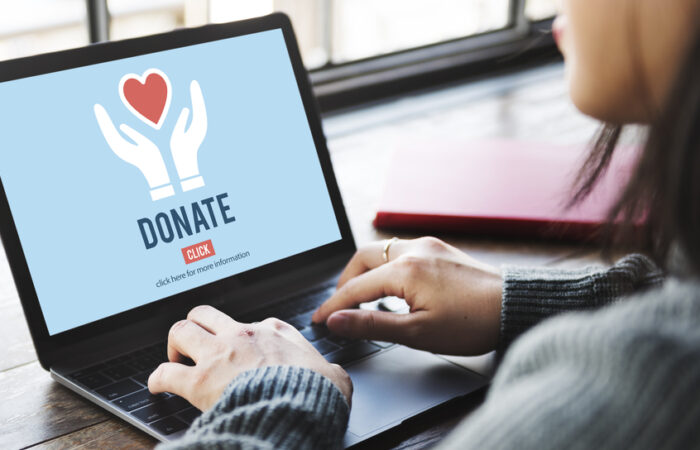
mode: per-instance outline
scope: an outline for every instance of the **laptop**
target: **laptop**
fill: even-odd
[[[344,339],[309,323],[312,312],[331,295],[340,272],[356,249],[333,171],[314,98],[288,17],[275,14],[253,20],[208,26],[9,61],[0,63],[0,118],[4,144],[0,156],[0,233],[40,363],[56,381],[160,441],[176,440],[201,413],[180,396],[148,393],[146,378],[164,360],[168,328],[196,305],[209,304],[246,323],[274,315],[294,325],[330,361],[344,366],[354,382],[353,406],[345,446],[356,444],[436,406],[484,387],[488,378],[435,355],[387,343]]]

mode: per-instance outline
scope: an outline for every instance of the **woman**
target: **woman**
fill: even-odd
[[[646,221],[644,246],[665,267],[666,277],[649,258],[630,254],[608,270],[494,269],[433,238],[372,244],[358,251],[342,274],[337,292],[316,312],[313,319],[341,335],[393,341],[436,352],[469,355],[497,349],[504,357],[484,404],[442,443],[443,448],[700,448],[700,200],[700,0],[563,0],[555,32],[566,62],[572,100],[581,111],[609,123],[585,168],[578,199],[588,192],[609,159],[622,123],[644,123],[650,126],[647,145],[635,176],[611,217]],[[258,324],[240,324],[211,307],[198,307],[171,329],[168,346],[169,363],[162,364],[148,379],[151,392],[174,391],[205,411],[182,440],[169,447],[241,446],[246,447],[340,447],[347,422],[353,385],[341,367],[327,363],[294,328],[272,318]],[[389,295],[404,297],[411,306],[411,314],[398,315],[349,309],[361,302]],[[185,355],[197,362],[193,368],[177,363]],[[562,315],[535,326],[544,319],[566,311],[591,310]]]

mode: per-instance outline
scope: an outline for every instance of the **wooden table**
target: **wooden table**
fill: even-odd
[[[423,137],[446,135],[457,138],[512,137],[566,144],[580,144],[589,141],[596,124],[578,114],[568,102],[560,65],[527,72],[440,90],[326,118],[324,123],[339,184],[358,245],[390,236],[372,229],[371,223],[391,154],[417,134]],[[4,257],[0,261],[0,386],[0,448],[62,448],[75,447],[100,448],[151,448],[156,441],[55,383],[38,364],[7,262]],[[578,265],[599,260],[596,249],[555,243],[503,240],[453,235],[441,237],[477,258],[492,264],[510,263],[532,265]],[[371,441],[372,448],[402,448],[430,446],[442,438],[481,401],[482,395],[476,394]],[[414,237],[405,233],[404,238]]]

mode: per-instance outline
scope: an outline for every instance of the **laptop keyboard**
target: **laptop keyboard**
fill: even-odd
[[[115,406],[165,435],[174,433],[187,428],[201,413],[183,398],[167,393],[152,395],[147,388],[147,381],[150,374],[160,363],[167,360],[165,343],[160,343],[75,372],[70,375],[72,379],[90,389],[95,393]]]
[[[69,377],[91,390],[123,411],[165,435],[186,429],[202,413],[183,398],[169,393],[151,395],[147,388],[147,381],[150,374],[161,363],[167,361],[166,344],[160,343],[72,373]],[[392,345],[388,343],[350,339],[332,335],[325,326],[311,325],[311,317],[316,308],[332,294],[333,287],[326,287],[319,290],[294,297],[272,306],[237,319],[246,323],[260,321],[268,317],[276,317],[294,326],[329,362],[344,365],[370,355]]]
[[[262,320],[267,317],[276,317],[290,324],[299,330],[302,335],[330,362],[342,365],[350,363],[377,352],[391,344],[349,339],[334,335],[324,326],[311,324],[311,318],[314,312],[334,291],[335,287],[327,287],[317,291],[299,296],[262,310],[257,311],[239,319],[245,322],[253,322]]]

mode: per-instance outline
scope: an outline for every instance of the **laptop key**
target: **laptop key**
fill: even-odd
[[[327,337],[327,339],[336,344],[342,347],[345,347],[353,343],[359,341],[356,339],[348,338],[335,335],[331,335]]]
[[[314,310],[321,304],[330,297],[330,294],[326,294],[326,291],[321,291],[308,295],[294,303],[293,313],[298,314],[303,313]]]
[[[134,368],[139,371],[146,371],[158,365],[154,363],[154,359],[145,357],[141,357],[129,363]]]
[[[135,392],[139,390],[143,389],[143,387],[130,379],[126,379],[109,385],[99,389],[95,389],[97,393],[108,400],[113,400],[118,398]]]
[[[320,326],[314,325],[316,326],[308,326],[299,331],[308,341],[312,342],[320,339],[325,337],[329,334],[329,330],[324,326]]]
[[[139,371],[135,368],[125,364],[120,365],[103,370],[102,372],[113,379],[118,380],[134,375]]]
[[[76,381],[82,384],[91,389],[95,389],[113,382],[114,381],[103,375],[99,373],[95,373],[79,378]]]
[[[166,398],[166,395],[162,394],[152,395],[147,388],[141,390],[113,401],[115,405],[124,410],[129,411],[146,406],[147,405],[155,403]]]
[[[181,397],[170,397],[164,400],[144,407],[131,412],[132,415],[144,422],[149,423],[160,419],[192,406],[191,404]]]
[[[313,311],[309,311],[309,312],[290,318],[292,319],[285,320],[291,325],[300,330],[306,327],[311,325],[311,316],[313,315]]]
[[[149,378],[151,373],[152,373],[152,369],[148,371],[142,372],[131,377],[132,379],[145,386],[147,386],[148,378]]]
[[[188,428],[188,424],[172,416],[153,423],[150,426],[154,428],[163,434],[168,435],[181,430]]]
[[[194,407],[183,411],[178,414],[177,416],[189,425],[190,425],[203,413]]]
[[[300,330],[310,325],[309,323],[304,322],[295,317],[292,318],[284,321],[288,323],[294,327],[298,330]]]
[[[100,370],[105,367],[104,364],[99,364],[83,369],[82,369],[71,374],[70,373],[70,377],[76,380],[85,376],[90,375]]]
[[[327,354],[339,349],[338,346],[330,342],[325,339],[315,341],[311,343],[317,351],[323,355]]]
[[[361,341],[331,353],[324,356],[328,362],[342,365],[369,355],[379,351],[381,348],[366,341]]]

